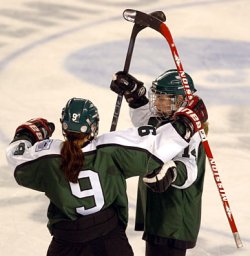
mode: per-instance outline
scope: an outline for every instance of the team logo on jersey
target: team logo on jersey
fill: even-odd
[[[35,151],[38,152],[44,150],[49,150],[51,145],[52,141],[51,139],[47,139],[47,140],[42,141],[37,144],[36,147]]]

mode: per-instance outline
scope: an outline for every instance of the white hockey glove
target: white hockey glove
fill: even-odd
[[[171,184],[172,183],[174,182],[177,176],[176,164],[172,160],[167,162],[160,168],[156,169],[152,172],[148,174],[143,177],[143,180],[146,186],[147,186],[154,192],[161,193],[166,191]]]

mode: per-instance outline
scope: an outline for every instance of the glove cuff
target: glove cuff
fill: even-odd
[[[132,109],[136,109],[145,105],[148,104],[149,101],[147,97],[145,96],[143,96],[141,97],[136,100],[134,100],[129,103],[129,107],[134,108]]]
[[[28,131],[26,132],[27,131],[23,131],[20,133],[16,133],[12,141],[10,142],[12,143],[19,140],[25,140],[29,141],[32,145],[34,145],[36,141],[35,137],[29,132]]]

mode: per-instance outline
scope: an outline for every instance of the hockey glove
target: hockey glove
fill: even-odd
[[[193,99],[192,100],[188,102],[184,102],[184,106],[183,104],[174,114],[174,119],[177,121],[181,121],[188,129],[191,134],[192,135],[202,127],[202,124],[206,122],[208,118],[208,115],[206,107],[202,99],[198,96],[194,95]]]
[[[131,92],[135,90],[138,85],[141,87],[142,85],[143,87],[143,83],[131,75],[123,71],[119,71],[113,75],[113,79],[112,79],[110,87],[112,91],[116,92],[118,94],[123,94],[126,92]]]
[[[47,139],[52,135],[55,129],[55,127],[54,123],[50,122],[49,123],[46,119],[40,118],[35,118],[29,120],[23,124],[17,127],[13,141],[24,139],[28,139],[31,142],[32,146],[35,142]]]
[[[166,191],[171,184],[172,183],[174,182],[177,176],[177,172],[175,163],[173,162],[175,161],[167,161],[162,167],[155,170],[151,173],[148,174],[143,177],[143,180],[146,186],[147,186],[154,192],[161,193]]]
[[[129,74],[123,71],[118,71],[113,77],[113,79],[110,86],[111,90],[117,93],[117,94],[124,95],[124,96],[130,107],[135,108],[137,108],[144,105],[148,103],[148,100],[145,95],[146,93],[146,89],[141,81],[137,80],[136,78]]]

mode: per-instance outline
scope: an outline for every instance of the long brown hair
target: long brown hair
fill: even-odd
[[[66,139],[63,143],[63,145],[61,149],[62,162],[61,167],[67,180],[73,183],[77,183],[79,173],[82,169],[84,162],[84,155],[80,144],[79,141],[83,141],[86,137],[86,135],[82,134],[72,133],[68,132],[65,134],[66,138]]]

